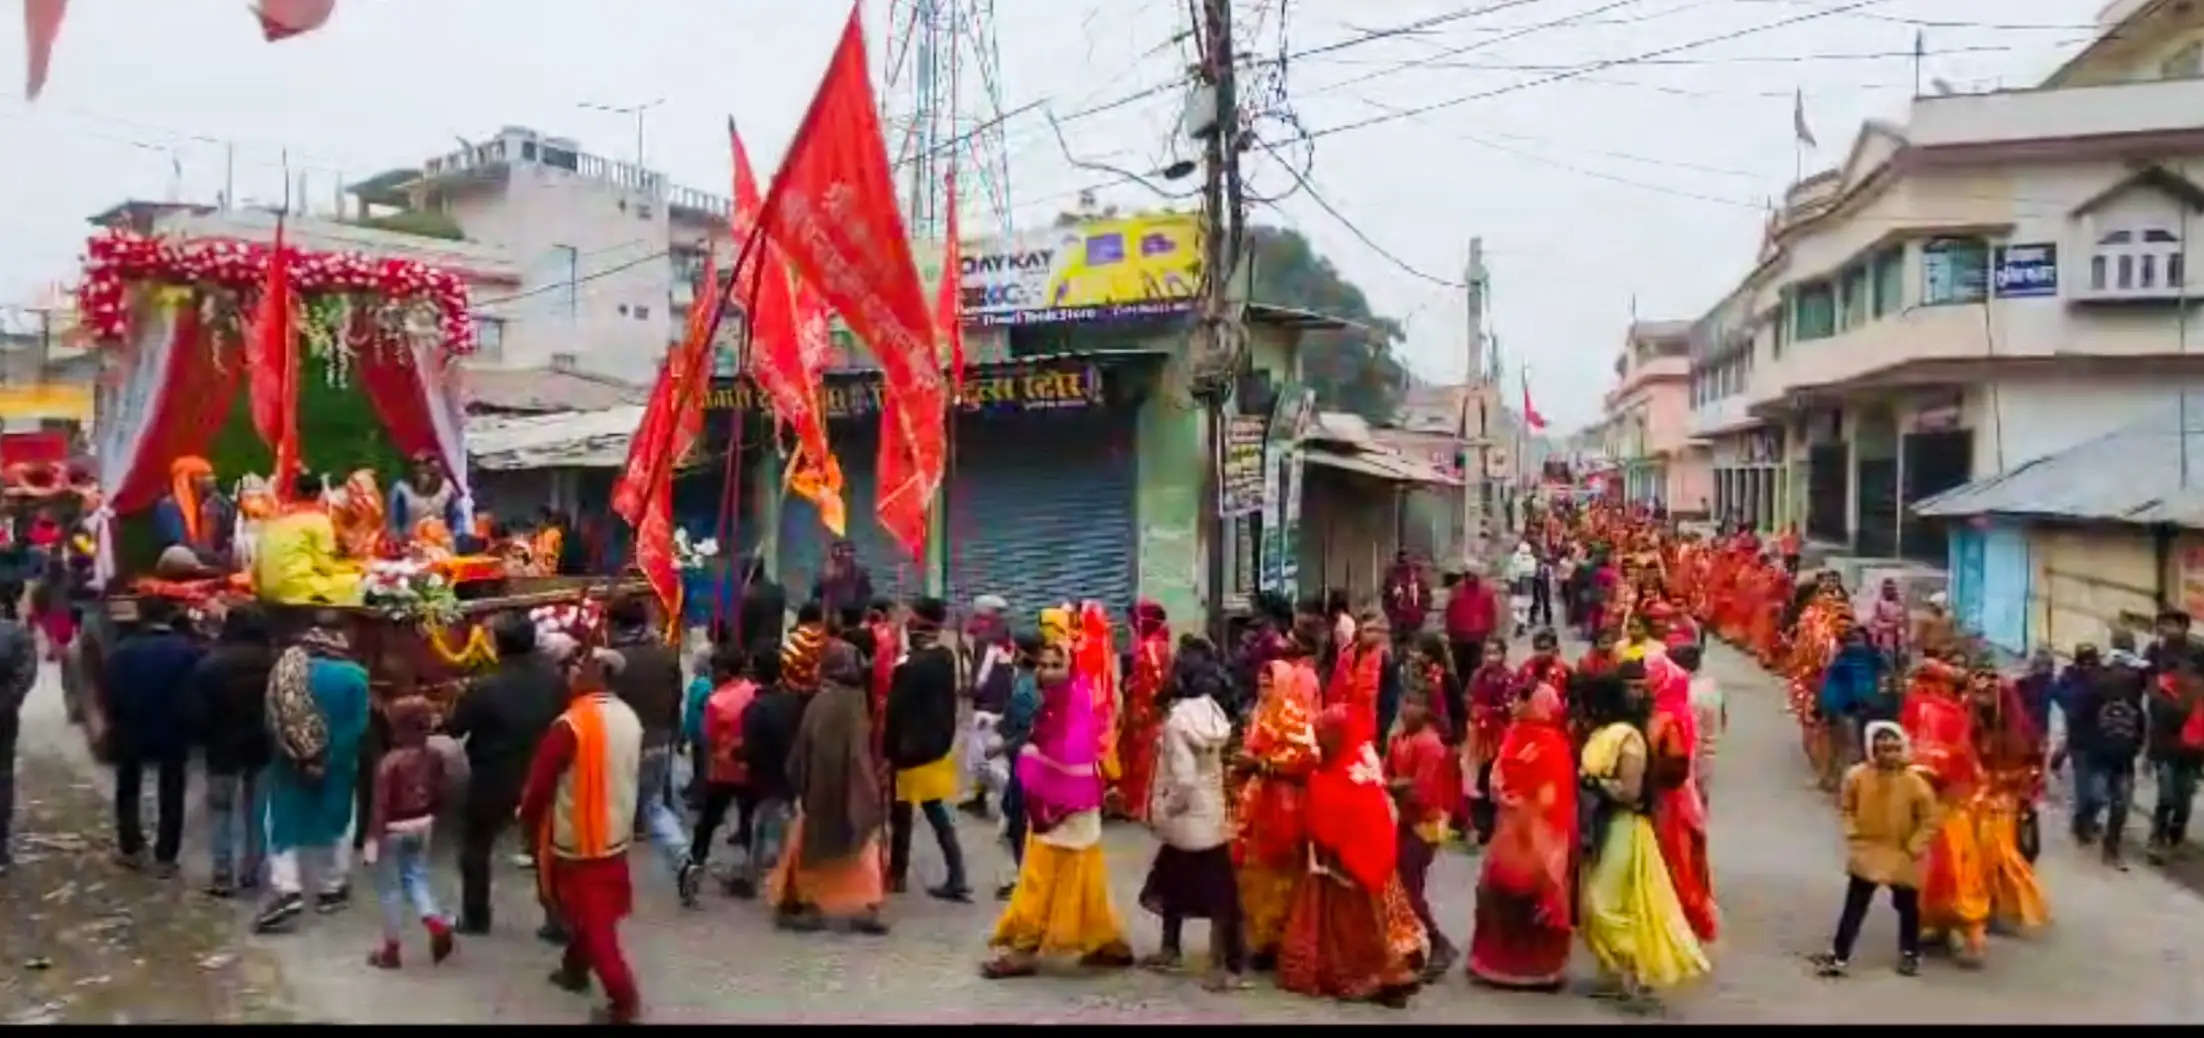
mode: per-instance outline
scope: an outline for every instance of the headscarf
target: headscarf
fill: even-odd
[[[204,543],[203,518],[196,480],[199,476],[212,476],[213,468],[205,458],[194,455],[183,455],[173,460],[170,467],[171,492],[184,524],[187,541],[194,545]]]
[[[862,851],[883,823],[882,787],[874,770],[870,713],[862,663],[854,646],[837,639],[825,645],[814,661],[821,688],[805,709],[788,762],[788,776],[800,799],[801,825],[799,863],[807,868],[841,862]]]
[[[1100,738],[1093,689],[1083,677],[1075,676],[1042,691],[1043,702],[1030,737],[1017,760],[1017,777],[1036,829],[1043,832],[1073,814],[1099,808],[1104,788],[1099,770]]]
[[[1135,606],[1133,612],[1133,627],[1137,636],[1144,640],[1159,636],[1168,638],[1169,634],[1166,612],[1160,604],[1152,600],[1142,599]]]
[[[1368,891],[1380,891],[1397,870],[1396,810],[1385,786],[1381,765],[1364,726],[1356,722],[1345,704],[1335,704],[1320,713],[1317,724],[1319,746],[1331,746],[1319,769],[1308,780],[1308,830],[1312,842],[1338,859],[1341,867],[1354,882]]]
[[[325,767],[328,744],[328,723],[310,689],[311,661],[314,657],[339,659],[348,658],[350,645],[343,634],[333,629],[315,626],[304,633],[295,644],[282,652],[271,671],[266,695],[267,723],[277,749],[305,775],[318,781]]]
[[[1041,637],[1046,644],[1056,645],[1068,649],[1070,645],[1072,626],[1072,613],[1067,607],[1051,607],[1040,610],[1038,624]]]
[[[385,502],[372,469],[362,468],[352,472],[345,481],[342,507],[335,510],[336,523],[344,552],[354,558],[367,558],[374,555],[386,526]]]

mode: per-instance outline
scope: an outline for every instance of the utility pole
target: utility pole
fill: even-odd
[[[1203,286],[1190,366],[1194,394],[1206,407],[1210,486],[1203,496],[1202,538],[1207,555],[1204,608],[1212,626],[1221,634],[1227,550],[1220,481],[1227,404],[1242,363],[1245,334],[1240,310],[1231,297],[1232,282],[1239,269],[1244,217],[1239,168],[1240,145],[1230,0],[1202,0],[1199,39],[1203,42],[1198,88],[1190,104],[1188,128],[1204,138],[1203,243]]]
[[[1474,444],[1474,471],[1464,472],[1464,509],[1463,550],[1470,559],[1482,560],[1487,553],[1488,480],[1491,427],[1490,412],[1494,399],[1494,357],[1488,350],[1485,332],[1485,312],[1487,304],[1487,277],[1483,259],[1481,237],[1472,237],[1465,271],[1467,326],[1467,382],[1476,410],[1472,427],[1466,430]]]

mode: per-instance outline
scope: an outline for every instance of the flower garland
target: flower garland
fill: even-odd
[[[472,354],[477,344],[464,281],[451,271],[410,260],[346,252],[320,252],[286,247],[293,289],[305,297],[298,310],[310,348],[332,353],[337,345],[389,344],[403,337],[433,336],[447,355]],[[111,342],[125,337],[129,327],[128,281],[153,282],[256,295],[265,278],[271,245],[225,238],[173,239],[108,228],[87,241],[83,283],[76,289],[81,319],[96,339]],[[344,296],[376,300],[376,305],[364,307]],[[249,311],[241,304],[230,312]]]

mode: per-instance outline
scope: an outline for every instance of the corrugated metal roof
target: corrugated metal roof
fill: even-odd
[[[516,415],[472,415],[465,420],[467,452],[474,467],[495,471],[565,467],[616,468],[625,464],[631,437],[642,422],[644,407],[637,404],[598,410]]]
[[[594,374],[552,368],[506,369],[477,368],[466,371],[464,382],[468,410],[545,413],[601,410],[645,401],[649,388]]]
[[[2089,521],[2179,525],[2204,528],[2204,395],[2188,398],[2186,435],[2180,434],[2182,405],[2170,402],[2139,422],[2061,451],[1927,498],[1913,507],[1918,514],[1935,518],[1993,514]],[[2182,477],[2185,460],[2189,477]]]

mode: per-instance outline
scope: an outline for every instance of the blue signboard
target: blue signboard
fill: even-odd
[[[1996,295],[2003,297],[2056,296],[2057,290],[2056,244],[2051,243],[2003,245],[1996,249],[1994,278]]]

